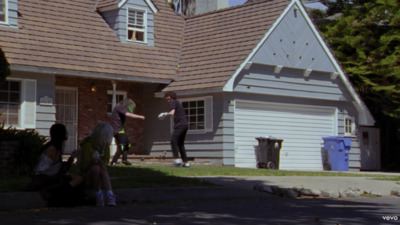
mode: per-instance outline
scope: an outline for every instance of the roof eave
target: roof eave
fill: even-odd
[[[118,3],[114,3],[114,4],[102,7],[100,7],[97,9],[101,12],[105,12],[121,8],[126,2],[128,0],[123,0]],[[146,3],[153,12],[154,14],[158,12],[158,10],[154,4],[153,4],[151,0],[145,0]]]
[[[221,93],[222,89],[220,88],[210,88],[208,89],[203,89],[185,90],[179,90],[175,91],[177,95],[182,96],[186,96],[201,95],[210,94]],[[160,92],[153,93],[156,98],[163,98],[164,96],[165,91],[162,91]],[[170,91],[174,91],[172,88]]]
[[[118,75],[107,74],[95,73],[65,70],[46,68],[33,67],[29,66],[11,65],[10,67],[11,71],[31,72],[58,75],[65,75],[79,77],[92,78],[105,79],[116,80],[120,80],[134,82],[151,83],[164,84],[168,84],[172,81],[169,79],[150,78],[130,76]]]

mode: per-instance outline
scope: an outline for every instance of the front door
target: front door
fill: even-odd
[[[375,171],[379,171],[381,166],[380,143],[380,131],[378,128],[368,127],[360,127],[361,137],[361,142],[360,146],[361,152],[361,170]]]
[[[65,153],[70,153],[77,148],[77,123],[78,119],[77,115],[78,111],[77,109],[78,105],[77,89],[68,87],[56,87],[56,123],[60,123],[65,125],[67,129],[68,133],[68,139],[65,144]]]

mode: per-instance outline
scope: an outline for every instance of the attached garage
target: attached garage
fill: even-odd
[[[256,168],[257,162],[256,163],[255,147],[259,144],[255,137],[266,136],[270,136],[284,140],[282,146],[280,154],[280,169],[295,170],[322,170],[322,161],[325,156],[323,146],[323,137],[332,136],[337,135],[337,113],[335,108],[329,107],[309,106],[303,105],[270,103],[245,101],[236,100],[235,103],[234,123],[235,159],[235,167]]]

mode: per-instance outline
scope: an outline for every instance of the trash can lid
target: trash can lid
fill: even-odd
[[[351,140],[352,140],[351,138],[336,136],[331,136],[329,137],[323,137],[323,138],[324,141],[329,140],[327,141],[331,140],[338,141],[343,141],[345,146],[351,146]]]
[[[261,140],[282,140],[284,139],[274,137],[270,135],[267,135],[263,136],[257,137],[254,139]]]

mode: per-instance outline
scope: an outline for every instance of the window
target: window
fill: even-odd
[[[21,79],[23,80],[9,80],[0,82],[0,122],[5,124],[7,126],[11,126],[22,129],[31,128],[33,129],[36,128],[36,80]]]
[[[189,130],[204,130],[205,126],[205,107],[204,100],[194,100],[196,101],[191,101],[183,102],[182,104],[186,114],[189,128]]]
[[[19,122],[18,117],[20,111],[21,89],[21,82],[19,81],[3,81],[5,82],[0,82],[0,115],[1,123],[8,124],[6,125],[18,126]]]
[[[345,117],[345,121],[344,119],[345,125],[344,127],[345,131],[345,136],[349,136],[354,135],[355,131],[354,119],[351,117]]]
[[[134,9],[132,8],[128,8],[128,12],[127,31],[127,39],[130,41],[146,42],[146,11]]]
[[[0,24],[1,22],[6,23],[7,21],[7,0],[0,0]]]
[[[113,95],[113,91],[109,90],[107,92],[107,112],[110,116],[111,114],[113,109],[112,100]],[[126,98],[127,94],[126,92],[118,91],[116,93],[116,104],[117,104],[121,101]]]
[[[212,97],[204,97],[206,98],[186,99],[182,99],[181,102],[186,114],[189,128],[189,133],[204,132],[212,131]]]

